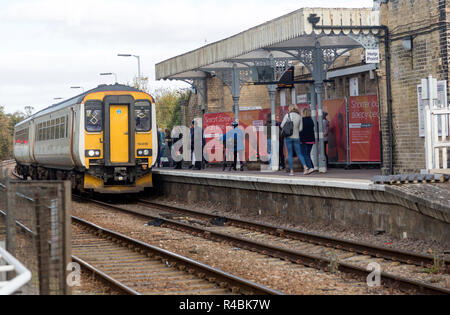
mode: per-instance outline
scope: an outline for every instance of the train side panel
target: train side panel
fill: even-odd
[[[35,162],[40,166],[52,168],[67,169],[72,169],[76,166],[72,158],[71,149],[71,140],[72,136],[71,131],[72,117],[70,108],[68,108],[39,117],[34,120],[35,129],[34,146],[34,154]]]
[[[13,153],[16,161],[23,165],[30,165],[34,162],[32,158],[33,131],[33,126],[32,122],[28,122],[15,129],[14,136],[14,140]]]

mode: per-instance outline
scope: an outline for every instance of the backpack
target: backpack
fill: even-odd
[[[284,126],[282,130],[282,137],[291,137],[293,134],[294,125],[291,119],[290,114],[288,114],[289,120]]]

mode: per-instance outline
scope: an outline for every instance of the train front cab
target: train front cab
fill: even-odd
[[[84,148],[86,171],[84,177],[84,189],[101,193],[136,193],[153,186],[151,169],[158,153],[157,145],[152,145],[157,143],[156,114],[154,102],[148,94],[140,92],[134,92],[125,94],[116,92],[96,93],[87,95],[84,101],[83,119],[84,129]]]

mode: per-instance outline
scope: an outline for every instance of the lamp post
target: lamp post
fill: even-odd
[[[117,78],[117,74],[115,73],[100,73],[101,76],[105,76],[114,75],[115,77],[115,83],[118,83]]]
[[[142,79],[141,78],[141,71],[140,56],[129,54],[118,54],[119,57],[133,57],[137,58],[138,64],[138,80]]]

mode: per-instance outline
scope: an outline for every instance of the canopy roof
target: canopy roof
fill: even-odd
[[[277,58],[296,59],[289,52],[304,48],[314,48],[318,41],[322,48],[350,49],[363,46],[357,36],[363,31],[343,27],[341,30],[316,30],[308,19],[313,14],[321,18],[317,25],[336,26],[380,26],[380,12],[370,9],[353,9],[303,8],[245,31],[236,35],[162,62],[156,65],[156,79],[188,79],[203,78],[207,75],[204,71],[223,68],[229,68],[234,63],[238,63],[238,67],[246,67],[245,61],[267,60],[270,54]],[[365,35],[371,31],[364,31]]]

